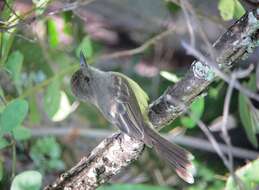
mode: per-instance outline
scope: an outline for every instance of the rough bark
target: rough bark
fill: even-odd
[[[141,155],[144,146],[142,142],[138,141],[120,133],[117,133],[101,142],[92,152],[89,157],[85,157],[74,167],[60,176],[53,184],[45,188],[47,190],[61,189],[70,190],[70,189],[87,190],[94,189],[106,182],[114,175],[120,172],[121,169],[127,166]],[[182,105],[168,101],[168,97],[178,100],[175,102],[181,102],[188,106],[208,87],[215,77],[213,73],[213,69],[206,64],[199,61],[195,61],[183,79],[173,86],[170,86],[157,100],[150,104],[149,115],[149,119],[157,129],[159,129],[167,124],[171,122],[184,112],[184,109]],[[224,33],[214,44],[216,62],[225,68],[229,68],[239,59],[245,59],[248,53],[252,53],[255,47],[259,45],[259,7],[255,10],[248,13],[241,18]]]

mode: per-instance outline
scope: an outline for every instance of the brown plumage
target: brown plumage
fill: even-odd
[[[143,116],[147,113],[143,109],[143,104],[147,109],[147,100],[141,96],[138,97],[136,90],[141,91],[143,90],[132,80],[121,74],[113,72],[104,72],[91,67],[86,64],[84,58],[81,57],[81,69],[76,72],[72,77],[71,82],[72,91],[76,97],[84,101],[88,101],[95,105],[103,114],[105,118],[120,129],[124,133],[131,137],[142,141],[149,147],[155,149],[159,157],[165,159],[175,170],[178,175],[184,180],[189,183],[193,183],[194,181],[192,174],[194,168],[191,162],[193,156],[186,150],[170,142],[164,138],[151,127],[149,121]]]

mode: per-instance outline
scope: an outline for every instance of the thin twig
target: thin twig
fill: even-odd
[[[3,0],[5,5],[6,5],[9,10],[19,19],[22,20],[22,19],[15,11],[9,4],[6,0]]]
[[[145,42],[145,43],[138,47],[134,49],[129,50],[125,50],[117,52],[111,54],[101,55],[101,56],[96,58],[96,61],[103,60],[118,58],[122,57],[129,56],[141,53],[147,49],[149,47],[158,41],[171,34],[175,29],[175,27],[170,27],[170,28],[158,34]]]
[[[192,16],[192,17],[196,24],[198,29],[199,34],[206,46],[210,57],[214,62],[215,58],[215,52],[212,45],[209,40],[207,35],[203,29],[202,24],[201,24],[199,19],[197,17],[196,13],[193,8],[191,4],[187,1],[186,0],[186,5],[188,9]]]
[[[87,127],[81,128],[69,126],[65,126],[61,128],[59,127],[52,127],[43,126],[35,128],[31,128],[31,133],[33,137],[43,137],[49,135],[53,135],[62,138],[72,135],[77,135],[81,137],[90,138],[90,139],[97,140],[105,138],[112,135],[112,134],[116,132],[112,130],[98,129],[87,129]],[[171,141],[184,146],[204,151],[215,153],[215,151],[213,147],[209,141],[195,137],[193,137],[185,135],[177,135],[169,133],[170,134],[162,134],[163,136]],[[232,146],[231,149],[232,152],[234,157],[248,160],[253,160],[259,157],[259,152],[254,151]],[[228,152],[228,147],[222,143],[218,143],[219,146],[222,152],[225,154]]]
[[[12,173],[11,178],[13,179],[15,177],[16,171],[16,142],[12,137]]]
[[[229,110],[232,93],[234,88],[233,89],[233,84],[236,79],[235,75],[233,74],[231,78],[232,78],[229,84],[229,86],[226,95],[224,103],[223,116],[222,123],[222,127],[221,127],[223,138],[228,148],[228,158],[229,170],[231,175],[236,183],[236,184],[240,184],[238,182],[238,179],[234,171],[233,160],[232,145],[230,137],[228,133],[227,126],[227,121],[229,113]]]
[[[146,41],[146,42],[137,48],[123,51],[115,52],[110,54],[98,56],[91,60],[89,60],[89,63],[92,63],[94,61],[106,60],[116,58],[121,58],[121,57],[133,55],[138,54],[144,51],[152,45],[158,41],[169,35],[174,31],[174,27],[172,27],[160,33]],[[19,96],[19,98],[24,98],[36,92],[41,90],[49,84],[58,78],[59,78],[67,74],[72,72],[77,69],[78,69],[79,66],[75,64],[67,68],[66,68],[53,76],[34,86],[32,88],[28,89]]]
[[[46,15],[50,15],[49,16],[57,14],[68,11],[71,11],[83,6],[87,5],[95,1],[96,0],[86,0],[82,1],[76,1],[72,3],[68,3],[66,4],[62,7],[56,10],[46,13]]]
[[[7,100],[6,102],[5,97],[0,94],[0,98],[1,102],[5,105],[7,105]]]
[[[207,126],[205,125],[203,121],[202,121],[198,118],[192,113],[189,111],[187,105],[180,101],[173,98],[172,96],[168,95],[166,97],[168,102],[169,101],[172,104],[176,104],[182,107],[181,109],[185,111],[197,124],[206,136],[211,143],[213,147],[219,156],[222,160],[225,166],[230,170],[230,168],[227,160],[218,143],[215,138],[209,130]]]
[[[228,147],[229,151],[228,153],[228,157],[230,165],[230,168],[233,169],[233,158],[231,150],[232,150],[232,146],[230,138],[228,132],[227,126],[227,122],[229,114],[229,110],[231,98],[233,91],[233,84],[237,78],[244,78],[248,76],[253,70],[253,65],[250,65],[250,66],[248,69],[239,71],[234,71],[231,75],[231,79],[226,95],[224,103],[223,114],[221,129],[223,136],[223,138]]]
[[[259,59],[256,64],[256,85],[258,91],[259,89]]]
[[[252,66],[254,65],[250,65],[250,66],[248,69],[239,71],[236,71],[231,74],[231,79],[226,95],[224,103],[223,116],[222,123],[222,127],[221,127],[223,138],[228,148],[228,159],[230,170],[231,175],[237,185],[239,189],[244,189],[244,186],[242,182],[239,177],[235,174],[234,169],[233,162],[233,158],[232,145],[230,137],[228,133],[227,127],[227,123],[229,112],[230,102],[234,87],[233,86],[237,78],[244,78],[248,76],[252,71],[254,67]]]
[[[189,14],[186,9],[186,1],[184,0],[180,0],[181,4],[180,2],[185,18],[186,22],[190,36],[190,38],[191,46],[195,48],[195,36],[193,26],[191,23],[190,17]],[[173,3],[173,0],[172,1]]]

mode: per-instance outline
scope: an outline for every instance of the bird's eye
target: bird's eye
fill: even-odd
[[[84,76],[84,80],[88,83],[90,79],[88,78],[90,77]]]

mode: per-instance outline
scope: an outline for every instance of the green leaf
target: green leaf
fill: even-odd
[[[9,6],[9,8],[8,6],[5,5],[4,7],[4,11],[3,9],[1,13],[1,18],[3,21],[7,20],[11,13],[10,7],[9,9],[10,6],[11,7],[12,7],[13,3],[14,0],[6,0],[6,2]]]
[[[218,8],[220,12],[221,17],[225,20],[229,20],[233,19],[235,11],[235,0],[220,0],[218,6]]]
[[[44,154],[48,155],[49,158],[55,158],[55,159],[60,157],[61,155],[61,148],[60,146],[54,137],[47,137],[40,139],[36,141],[36,142],[32,148],[32,151],[36,151],[37,153]]]
[[[5,67],[7,68],[10,73],[11,73],[12,77],[15,81],[20,80],[20,75],[22,67],[23,59],[24,59],[23,54],[19,51],[15,51],[13,52],[9,55],[8,60]]]
[[[170,12],[175,13],[180,10],[181,10],[181,7],[174,3],[170,1],[165,1],[166,5],[167,8]]]
[[[25,140],[30,138],[31,137],[31,133],[30,129],[23,127],[18,127],[13,130],[13,135],[16,140]]]
[[[170,188],[150,185],[138,184],[115,184],[117,185],[103,186],[98,188],[97,190],[173,190]]]
[[[238,18],[242,17],[245,13],[245,10],[241,3],[240,4],[239,0],[235,0],[235,5],[234,18],[240,19]]]
[[[244,185],[246,190],[254,190],[259,184],[259,159],[256,160],[247,164],[243,167],[239,169],[235,172],[237,176],[241,179]],[[226,190],[236,190],[237,188],[232,178],[233,177],[229,177],[226,184]]]
[[[190,108],[194,116],[198,119],[200,119],[202,115],[204,110],[205,102],[204,97],[200,98],[194,102],[192,103]]]
[[[2,137],[0,137],[0,149],[2,149],[8,146],[9,145],[11,144],[7,141],[7,140]]]
[[[24,58],[22,53],[18,51],[14,51],[16,52],[12,52],[9,56],[7,62],[5,66],[7,70],[11,73],[12,78],[14,81],[16,87],[20,92],[21,80],[21,72],[23,61]]]
[[[56,23],[53,19],[49,19],[48,22],[48,33],[50,46],[53,48],[57,47],[57,46],[59,42],[59,35],[57,30]]]
[[[23,172],[16,176],[15,177],[11,185],[11,190],[40,190],[42,183],[42,176],[39,172],[31,170],[32,171],[27,171]]]
[[[1,57],[0,61],[0,65],[3,65],[5,63],[9,53],[11,47],[13,42],[15,30],[12,31],[3,33],[0,33],[1,42],[0,46],[1,44],[1,49],[0,51],[2,52],[0,52],[2,56]]]
[[[0,119],[1,117],[1,113],[3,110],[5,106],[5,98],[4,93],[1,87],[1,84],[0,86]]]
[[[161,76],[170,81],[175,83],[179,81],[180,80],[178,76],[173,73],[172,73],[165,71],[161,71],[160,74]]]
[[[76,51],[76,54],[79,58],[80,52],[82,50],[84,54],[86,57],[86,58],[90,59],[92,58],[94,53],[93,48],[92,42],[89,36],[85,36],[87,37],[84,37],[82,41],[78,47]]]
[[[59,108],[58,110],[52,118],[52,121],[58,122],[64,120],[69,114],[75,110],[75,106],[71,105],[67,96],[65,92],[63,91],[61,91],[61,95]]]
[[[29,118],[32,124],[39,124],[41,120],[41,116],[38,110],[38,107],[35,96],[33,95],[29,97],[29,107],[30,109],[29,114]]]
[[[47,137],[39,139],[33,144],[33,145],[30,150],[30,156],[32,159],[35,165],[43,171],[46,170],[63,170],[64,168],[64,164],[62,160],[60,159],[61,155],[61,148],[57,141],[52,137]]]
[[[184,116],[180,118],[181,123],[186,127],[191,128],[195,127],[197,123],[197,121],[201,118],[204,111],[205,103],[205,102],[204,98],[199,98],[199,99],[192,103],[190,109],[191,113],[192,113],[191,117]]]
[[[182,116],[180,119],[182,125],[188,128],[194,128],[196,126],[196,122],[191,118],[187,116]]]
[[[257,130],[258,126],[258,121],[257,121],[252,109],[251,108],[251,104],[250,99],[249,99],[244,95],[241,93],[239,93],[239,113],[242,124],[245,130],[247,136],[250,142],[256,147],[258,147],[258,143],[256,135]],[[256,79],[255,75],[251,75],[249,82],[246,85],[245,83],[243,84],[251,90],[254,91],[256,90]]]
[[[255,130],[256,135],[259,131],[259,110],[256,110],[252,109],[251,112],[252,123],[255,129]]]
[[[256,147],[258,147],[258,144],[256,136],[256,132],[254,124],[253,120],[252,122],[251,111],[248,102],[249,102],[248,98],[241,93],[239,93],[239,112],[240,118],[246,132],[246,134],[250,142]]]
[[[14,35],[16,31],[16,27],[13,27],[8,29],[8,32],[0,32],[0,66],[4,64],[5,63],[12,45],[14,37]],[[2,11],[2,16],[7,18],[2,18],[0,14],[0,19],[4,19],[3,24],[0,24],[0,27],[4,29],[10,26],[13,26],[19,22],[19,20],[15,14],[11,12],[10,8],[7,6],[5,6],[4,11]],[[13,0],[8,0],[7,2],[11,7],[13,3]],[[4,3],[6,4],[6,2]],[[6,20],[7,19],[9,20]]]
[[[0,96],[3,97],[4,97],[4,93],[2,87],[0,85]]]
[[[28,112],[28,105],[27,101],[19,99],[15,99],[9,103],[3,111],[0,120],[0,128],[2,132],[9,132],[13,130],[15,128],[21,125],[21,124],[25,118]]]
[[[50,118],[52,118],[58,110],[60,103],[60,89],[59,82],[60,81],[56,80],[50,84],[47,89],[47,91],[44,97],[44,109],[49,117]]]
[[[4,167],[3,162],[0,158],[0,182],[1,182],[4,176]]]
[[[59,159],[52,159],[48,161],[47,166],[50,170],[56,170],[60,171],[65,169],[65,165],[63,161]]]
[[[250,76],[250,79],[247,85],[251,90],[255,92],[257,90],[256,83],[256,78],[255,74],[254,74]]]

